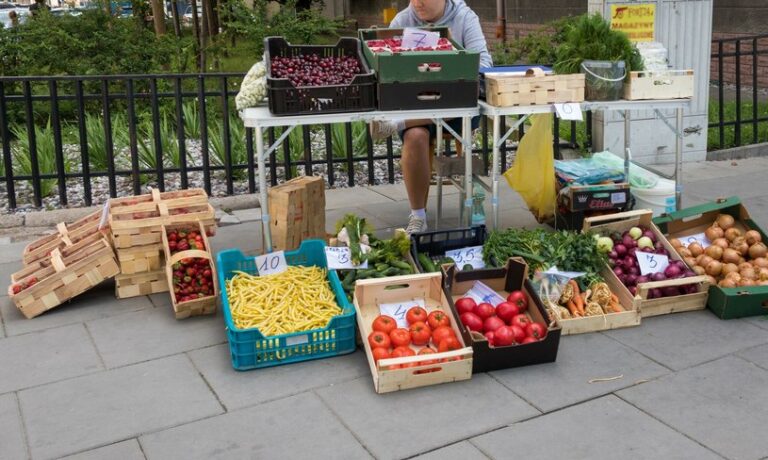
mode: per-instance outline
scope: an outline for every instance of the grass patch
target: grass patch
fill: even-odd
[[[716,126],[708,129],[707,148],[709,151],[736,147],[739,145],[746,145],[755,143],[754,134],[754,127],[752,123],[744,123],[744,120],[753,120],[753,105],[751,101],[749,102],[742,102],[740,116],[742,122],[740,128],[741,133],[740,138],[740,144],[736,143],[736,129],[735,125],[725,126],[723,130],[723,142],[720,141],[720,129]],[[728,101],[723,104],[723,122],[736,121],[737,110],[735,101]],[[757,143],[764,142],[768,142],[768,121],[763,121],[757,123]],[[719,123],[719,112],[720,108],[717,100],[710,100],[709,105],[709,123]],[[757,113],[758,118],[762,118],[768,116],[768,102],[758,102]]]

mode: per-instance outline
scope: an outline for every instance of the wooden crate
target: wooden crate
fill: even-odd
[[[125,275],[149,272],[163,269],[162,244],[160,243],[142,246],[136,246],[129,248],[116,249],[117,255],[121,270],[121,274]]]
[[[121,299],[164,292],[168,292],[168,282],[166,276],[165,270],[161,269],[153,272],[144,273],[129,275],[117,275],[115,279],[116,297]]]
[[[29,277],[33,276],[39,281],[35,284],[16,294],[13,293],[13,285],[9,286],[8,295],[25,317],[32,318],[56,307],[119,273],[119,268],[112,248],[103,237],[96,240],[80,243],[70,255],[65,257],[59,249],[54,249],[50,257],[51,265],[43,267]]]
[[[377,394],[443,383],[470,379],[472,374],[473,354],[472,347],[466,344],[458,327],[458,319],[454,316],[442,287],[442,276],[440,273],[409,275],[356,281],[354,300],[357,321]],[[453,351],[431,354],[428,359],[423,356],[415,356],[380,360],[378,365],[374,362],[371,348],[366,339],[372,330],[372,322],[380,313],[379,304],[407,301],[414,299],[424,299],[428,313],[439,308],[449,317],[456,336],[463,348]],[[449,361],[398,369],[389,369],[393,366],[418,362],[426,359],[439,361],[445,359]]]
[[[709,286],[706,276],[695,276],[672,280],[668,280],[650,283],[645,283],[638,286],[638,294],[633,297],[628,289],[619,280],[612,270],[608,269],[603,271],[603,276],[613,291],[621,300],[623,295],[631,301],[633,309],[639,311],[642,317],[646,317],[685,311],[701,310],[705,308],[708,296]],[[623,232],[640,225],[647,227],[656,235],[657,241],[660,241],[668,252],[671,260],[682,260],[660,230],[652,221],[652,210],[634,210],[610,215],[590,217],[585,219],[584,231],[590,230],[604,233],[614,231]],[[699,287],[696,293],[655,299],[647,299],[647,289],[670,287],[695,284]]]
[[[272,234],[273,250],[292,250],[298,248],[303,240],[315,238],[323,239],[325,235],[325,199],[324,182],[321,177],[311,177],[301,176],[285,183],[269,189],[269,199],[270,225]]]
[[[172,305],[177,319],[183,319],[188,317],[215,313],[217,308],[218,290],[218,277],[213,275],[213,295],[195,300],[178,303],[173,288],[173,265],[185,258],[204,258],[209,260],[211,272],[216,273],[215,265],[205,227],[201,221],[196,223],[172,224],[163,227],[162,239],[163,238],[162,248],[166,262],[164,267]],[[202,236],[206,250],[192,250],[182,251],[171,254],[167,236],[168,231],[181,229],[198,231]]]
[[[556,103],[579,102],[584,101],[585,81],[585,74],[573,74],[544,76],[543,73],[523,76],[486,76],[486,100],[491,105],[501,107],[535,105],[544,105]]]
[[[629,73],[629,78],[624,84],[624,99],[629,100],[677,99],[682,98],[692,98],[694,91],[694,70],[669,70],[664,72],[633,71]]]

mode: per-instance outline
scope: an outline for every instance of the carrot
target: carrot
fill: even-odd
[[[618,313],[623,311],[619,303],[618,298],[615,294],[611,293],[611,300],[609,303],[609,307],[611,308],[613,312]]]
[[[567,307],[572,316],[575,317],[581,316],[581,315],[578,310],[573,299],[567,302]]]

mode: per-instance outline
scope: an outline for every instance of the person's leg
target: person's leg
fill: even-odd
[[[420,126],[406,129],[402,135],[403,143],[401,161],[401,168],[411,210],[411,215],[407,229],[408,233],[426,231],[427,227],[425,210],[431,172],[429,166],[430,132],[425,126]]]

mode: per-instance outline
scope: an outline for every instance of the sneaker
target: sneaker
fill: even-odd
[[[384,139],[391,136],[397,134],[397,125],[395,122],[387,121],[374,121],[369,124],[369,128],[371,136],[374,141]]]
[[[405,230],[406,234],[411,235],[415,233],[419,233],[426,232],[428,229],[427,221],[412,214],[409,217],[409,221],[408,225]]]

